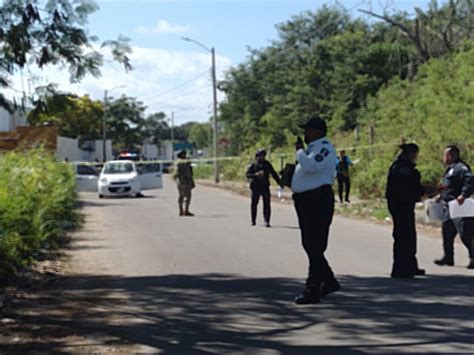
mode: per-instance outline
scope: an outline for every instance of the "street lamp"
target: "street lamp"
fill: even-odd
[[[127,86],[125,85],[120,85],[109,90],[105,89],[104,92],[104,109],[103,120],[102,125],[103,125],[102,129],[103,151],[103,162],[107,162],[107,151],[106,147],[107,135],[107,117],[108,97],[108,93],[118,89],[124,88]]]
[[[218,138],[217,113],[217,90],[216,71],[215,48],[209,48],[203,44],[196,40],[186,37],[181,37],[182,40],[193,43],[197,45],[205,50],[211,54],[212,60],[212,76],[213,98],[213,107],[214,114],[213,121],[213,139],[214,161],[214,179],[215,183],[219,183],[219,175],[217,158]]]

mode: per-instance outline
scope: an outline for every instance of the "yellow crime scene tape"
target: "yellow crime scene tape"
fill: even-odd
[[[245,159],[242,157],[235,156],[231,157],[226,157],[208,158],[186,159],[179,159],[180,162],[200,163],[213,162],[216,160],[219,161],[229,161],[241,159]],[[114,161],[132,161],[136,164],[174,164],[178,162],[178,159],[172,160],[143,160],[123,159],[113,160]],[[75,165],[100,166],[106,164],[103,162],[95,162],[77,161],[75,162],[61,162],[63,163]]]
[[[199,158],[185,159],[187,160],[180,159],[179,162],[186,162],[198,164],[212,163],[215,161],[219,162],[234,161],[246,159],[249,159],[253,156],[249,155],[247,156],[239,156],[219,157]],[[336,147],[337,152],[338,151],[342,150],[349,151],[366,150],[383,147],[392,147],[392,144],[374,144],[372,145],[357,146],[343,147]],[[149,164],[176,164],[178,161],[178,159],[173,160],[171,159],[157,159],[155,160],[138,160],[133,162],[136,164],[142,165]],[[69,162],[69,164],[77,165],[98,166],[102,166],[105,164],[102,162],[94,162],[78,161],[76,162]],[[276,153],[268,154],[269,158],[280,158],[294,157],[294,154],[288,154],[284,153],[280,154]],[[121,161],[128,161],[125,159]],[[395,143],[393,147],[396,147]],[[62,163],[68,163],[67,161]]]

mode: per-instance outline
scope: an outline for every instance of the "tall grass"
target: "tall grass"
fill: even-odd
[[[78,224],[78,216],[75,209],[77,198],[75,191],[75,179],[72,169],[66,165],[55,161],[53,157],[40,150],[23,153],[8,153],[0,156],[0,277],[12,274],[33,261],[42,247],[47,249],[55,247],[59,238],[62,234],[64,226]]]

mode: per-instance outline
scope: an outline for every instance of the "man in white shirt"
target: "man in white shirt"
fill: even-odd
[[[303,247],[309,258],[309,272],[304,292],[295,299],[296,304],[310,304],[319,303],[321,299],[331,293],[339,290],[340,286],[333,273],[324,255],[327,248],[329,232],[334,213],[334,194],[332,187],[334,180],[337,156],[334,148],[326,137],[327,127],[325,121],[318,117],[313,117],[305,125],[299,126],[305,129],[305,140],[307,147],[305,151],[303,141],[299,138],[296,144],[296,157],[298,161],[292,180],[293,197],[300,227]]]

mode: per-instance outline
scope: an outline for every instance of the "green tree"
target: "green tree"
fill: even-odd
[[[70,72],[70,81],[75,82],[79,81],[87,75],[100,76],[100,68],[104,62],[104,55],[92,46],[98,42],[98,37],[89,34],[87,27],[87,20],[89,15],[99,8],[93,0],[5,0],[0,7],[0,45],[2,49],[0,53],[0,87],[10,87],[10,76],[29,65],[34,64],[41,69],[47,65],[63,66]],[[126,70],[130,70],[131,66],[128,56],[131,51],[127,38],[119,36],[118,40],[101,42],[100,47],[109,47],[113,58],[124,65]],[[0,105],[12,110],[12,108],[0,92]]]
[[[109,97],[109,101],[105,104],[108,136],[114,143],[114,148],[119,149],[126,149],[133,150],[138,145],[142,145],[144,138],[149,138],[145,136],[144,137],[142,128],[145,123],[145,116],[146,106],[136,98],[128,97],[124,95],[116,99]]]
[[[461,148],[465,160],[472,164],[474,157],[474,105],[474,92],[472,88],[474,84],[474,42],[460,48],[461,52],[453,57],[433,60],[421,66],[418,74],[414,81],[395,79],[375,96],[369,100],[367,110],[363,112],[360,119],[362,126],[361,132],[368,132],[371,126],[375,131],[375,139],[376,149],[362,153],[355,182],[364,197],[382,196],[385,184],[385,175],[391,160],[397,150],[397,145],[402,141],[414,141],[420,145],[421,151],[419,167],[425,182],[436,186],[443,171],[440,161],[441,153],[447,144],[456,144]],[[362,145],[371,143],[369,135],[361,134]]]
[[[447,4],[440,6],[434,0],[426,11],[416,10],[416,16],[412,19],[405,13],[396,13],[392,16],[381,16],[385,21],[370,23],[359,18],[353,18],[341,7],[323,7],[315,12],[304,12],[277,26],[278,38],[265,48],[250,51],[248,58],[245,62],[231,69],[219,84],[221,90],[226,93],[226,98],[220,105],[220,120],[223,124],[224,133],[231,141],[231,153],[238,154],[255,145],[277,147],[282,147],[290,143],[288,139],[299,132],[298,125],[310,115],[319,114],[329,122],[332,132],[348,132],[360,125],[359,118],[366,108],[368,99],[397,77],[402,81],[415,78],[418,65],[432,58],[442,57],[458,51],[464,41],[474,35],[473,4],[471,0],[450,0]]]
[[[170,128],[167,122],[166,114],[162,112],[158,112],[150,115],[146,117],[146,118],[141,126],[141,131],[143,136],[150,140],[151,143],[156,144],[160,144],[160,142],[164,140],[169,139],[170,135]]]
[[[34,126],[49,124],[58,127],[60,135],[68,137],[93,139],[101,137],[102,121],[104,110],[103,103],[98,100],[92,100],[87,94],[81,97],[71,94],[57,94],[57,93],[40,100],[36,101],[36,107],[29,113],[28,118],[29,123]]]
[[[473,39],[474,31],[474,2],[471,0],[450,0],[441,6],[437,0],[431,0],[426,12],[419,8],[415,8],[415,18],[409,18],[403,14],[398,14],[394,16],[376,14],[374,12],[362,10],[362,12],[383,20],[392,26],[400,30],[414,47],[414,58],[410,64],[416,66],[426,62],[433,58],[437,58],[442,57],[454,51],[467,39]]]
[[[210,146],[211,140],[210,142],[211,136],[211,123],[195,123],[192,127],[190,131],[188,141],[196,146],[199,150]]]

